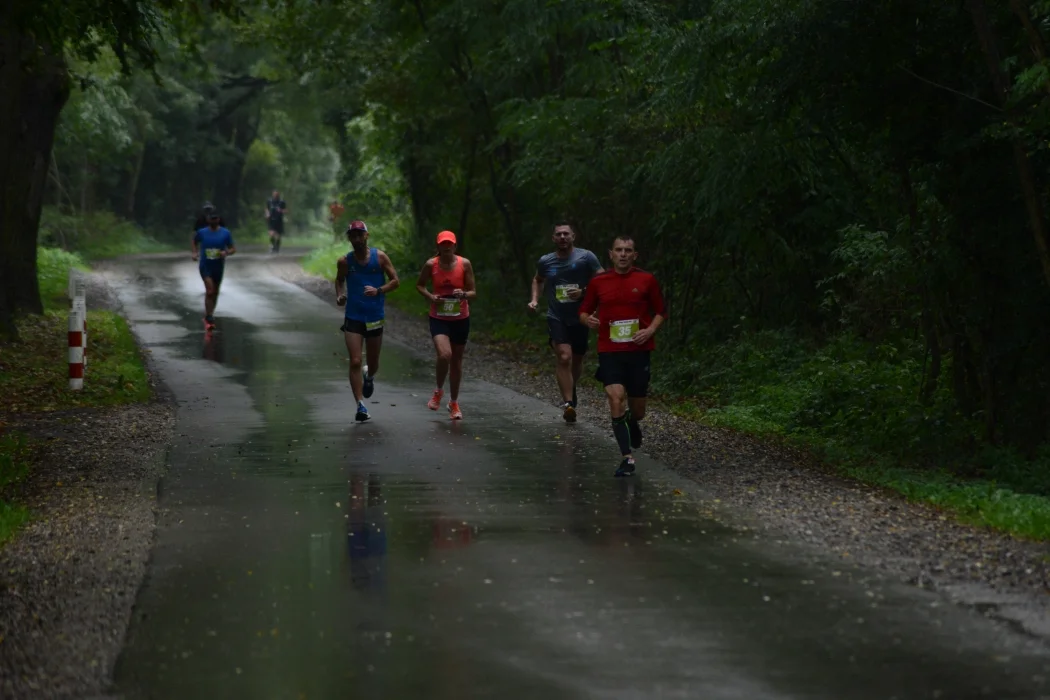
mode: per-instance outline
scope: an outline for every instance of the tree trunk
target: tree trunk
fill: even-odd
[[[1046,282],[1050,286],[1050,247],[1047,242],[1047,228],[1041,198],[1039,194],[1033,170],[1024,145],[1019,138],[1013,138],[1012,149],[1031,230]],[[966,3],[971,15],[982,51],[987,62],[996,96],[1001,104],[1005,105],[1009,91],[1009,77],[1001,70],[1002,63],[997,39],[983,0],[967,0]]]
[[[511,202],[501,194],[501,180],[496,171],[494,157],[490,155],[488,161],[491,193],[495,203],[504,220],[509,239],[510,247],[515,259],[515,264],[518,276],[524,288],[530,284],[530,268],[526,253],[527,244],[522,235],[520,221],[513,201],[515,192],[512,186],[506,186]]]
[[[474,175],[478,142],[478,137],[475,135],[472,142],[468,164],[465,174],[465,178],[463,200],[459,221],[459,227],[456,232],[459,243],[458,248],[462,251],[462,245],[465,240],[472,198]]]
[[[1030,48],[1037,62],[1045,60],[1047,52],[1045,42],[1038,28],[1032,20],[1027,4],[1021,0],[1010,0],[1011,9],[1021,22],[1029,42]],[[1045,87],[1050,91],[1050,83],[1046,83]]]
[[[87,213],[93,210],[92,202],[93,198],[90,193],[92,180],[91,167],[89,161],[85,160],[82,165],[81,169],[80,188],[80,201],[79,208],[81,212]]]
[[[144,141],[139,144],[132,169],[129,176],[128,187],[125,205],[126,217],[130,220],[135,220],[135,206],[136,196],[145,158],[146,150],[146,143]]]
[[[0,11],[0,92],[4,97],[0,117],[0,333],[14,335],[14,318],[21,312],[40,313],[42,308],[37,277],[37,234],[58,115],[70,95],[70,80],[64,60],[39,46],[31,39],[16,32],[6,12]]]

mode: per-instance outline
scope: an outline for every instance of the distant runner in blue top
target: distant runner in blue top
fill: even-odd
[[[362,399],[371,397],[374,391],[374,378],[378,371],[385,315],[385,294],[399,288],[399,279],[390,259],[383,251],[368,246],[368,228],[362,220],[351,221],[346,233],[353,250],[338,259],[335,283],[337,305],[346,307],[344,322],[341,327],[350,358],[349,379],[357,405],[356,421],[366,421],[371,417]],[[362,377],[362,341],[366,344],[367,371]]]
[[[213,208],[207,214],[208,226],[197,230],[192,239],[192,257],[195,261],[199,259],[199,270],[205,286],[205,311],[204,324],[207,331],[213,330],[215,326],[213,315],[224,273],[225,259],[236,252],[231,232],[220,224],[221,219],[218,211]]]
[[[541,257],[537,264],[537,271],[532,283],[531,300],[527,307],[532,311],[537,310],[541,284],[546,286],[547,316],[550,343],[554,348],[557,356],[556,379],[563,398],[563,417],[566,422],[575,422],[577,403],[576,385],[581,375],[583,360],[588,349],[589,329],[579,322],[579,308],[585,289],[593,276],[604,271],[599,261],[591,251],[574,247],[575,233],[570,223],[560,222],[554,226],[552,238],[556,250]]]

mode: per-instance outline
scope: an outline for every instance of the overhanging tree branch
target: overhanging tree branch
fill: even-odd
[[[261,94],[272,82],[265,79],[255,79],[251,88],[236,98],[228,102],[221,108],[219,112],[210,119],[199,124],[198,128],[205,129],[226,118],[236,111],[242,106]]]
[[[950,87],[933,81],[915,73],[901,64],[896,67],[911,76],[925,83],[941,90],[943,90],[977,103],[989,108],[997,112],[1004,112],[1002,108],[973,96]]]

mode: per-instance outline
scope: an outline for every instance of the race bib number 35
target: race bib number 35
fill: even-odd
[[[462,307],[462,303],[460,299],[439,299],[437,303],[437,316],[456,316],[460,315]]]
[[[639,330],[639,319],[631,319],[629,320],[611,321],[609,325],[610,333],[610,341],[619,343],[630,342]]]
[[[568,284],[564,285],[559,285],[555,286],[555,297],[558,302],[568,302],[573,301],[568,294],[570,290],[579,290],[579,285],[575,284]]]
[[[221,248],[206,248],[205,251],[205,255],[207,259],[212,260],[220,259]]]

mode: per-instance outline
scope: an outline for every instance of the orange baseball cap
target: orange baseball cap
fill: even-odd
[[[446,230],[441,232],[437,235],[437,244],[439,245],[445,242],[450,242],[454,244],[458,241],[457,240],[455,234],[450,231]]]

